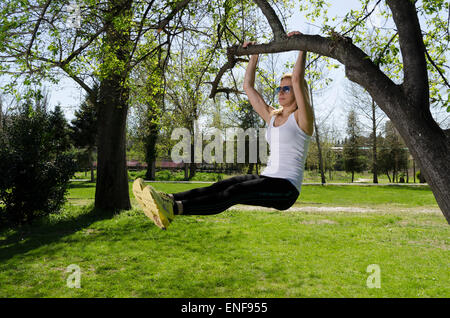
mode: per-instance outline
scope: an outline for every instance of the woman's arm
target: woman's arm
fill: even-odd
[[[313,111],[310,103],[308,91],[304,77],[305,76],[305,72],[306,52],[300,51],[296,62],[294,68],[292,75],[292,84],[294,89],[294,93],[296,101],[298,108],[297,117],[297,121],[300,127],[306,134],[312,136],[314,128],[313,123]],[[296,34],[301,34],[299,31],[289,32],[288,35],[289,36]]]
[[[243,87],[246,94],[250,103],[255,111],[269,124],[270,122],[270,109],[258,91],[254,88],[256,67],[258,60],[259,55],[252,55],[248,64],[245,74]],[[255,42],[245,42],[243,47],[247,47],[249,45]]]

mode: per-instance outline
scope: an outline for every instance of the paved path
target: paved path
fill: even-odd
[[[387,209],[382,207],[376,208],[354,207],[324,206],[294,206],[286,210],[281,212],[326,212],[324,213],[332,212],[367,213],[411,213],[442,214],[441,209],[432,207],[426,208],[422,207],[404,208]],[[228,210],[261,211],[279,211],[272,208],[260,207],[256,206],[242,205],[238,204],[229,208]]]

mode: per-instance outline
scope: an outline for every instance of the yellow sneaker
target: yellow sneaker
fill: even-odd
[[[136,199],[141,206],[145,215],[149,218],[160,228],[165,229],[164,225],[159,217],[155,203],[148,187],[146,187],[142,178],[137,178],[133,184],[133,193]]]
[[[153,187],[147,185],[146,189],[149,188],[154,201],[159,218],[166,229],[175,217],[173,209],[174,201],[168,194],[161,192],[156,191]]]

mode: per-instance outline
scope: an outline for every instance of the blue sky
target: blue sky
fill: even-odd
[[[50,100],[51,108],[58,104],[61,104],[69,120],[73,117],[73,113],[77,108],[84,96],[84,91],[71,79],[63,77],[58,85],[48,85],[50,93]],[[324,97],[319,97],[318,101],[324,98],[324,101],[334,107],[337,106],[339,96],[337,93],[344,77],[343,69],[342,67],[332,74],[334,84],[326,93]],[[308,29],[310,34],[316,33],[317,28],[310,24],[308,24],[306,19],[298,13],[295,13],[287,23],[287,27],[288,31],[299,30],[305,33]],[[351,8],[357,9],[359,5],[359,0],[346,0],[344,1],[330,1],[335,3],[330,8],[330,16],[344,16],[347,11]],[[295,61],[297,52],[282,53],[280,59],[283,64],[285,60],[290,60]],[[321,25],[321,21],[317,20],[314,24]]]
[[[330,109],[333,109],[333,113],[327,120],[329,125],[333,125],[344,134],[346,120],[345,89],[349,81],[345,78],[344,71],[342,64],[339,69],[333,70],[329,75],[333,80],[330,86],[320,95],[315,96],[316,113],[319,115],[328,113]],[[74,112],[79,106],[84,97],[84,91],[71,79],[62,76],[60,83],[56,85],[47,84],[50,94],[50,102],[51,108],[60,103],[66,114],[67,119],[71,121]],[[319,18],[313,23],[309,23],[304,16],[295,10],[293,15],[287,22],[287,31],[291,31],[298,30],[304,33],[311,34],[317,34],[323,22]],[[359,0],[330,1],[331,5],[329,9],[329,17],[342,17],[351,9],[360,9],[361,5]],[[279,60],[282,65],[287,61],[295,61],[298,52],[289,52],[279,54]],[[371,18],[371,22],[376,25],[381,22],[376,14]]]

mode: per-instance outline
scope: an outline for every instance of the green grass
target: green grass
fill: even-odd
[[[318,204],[344,206],[373,206],[388,205],[391,207],[403,207],[407,208],[420,206],[423,207],[430,207],[437,206],[436,201],[428,186],[361,186],[337,186],[333,185],[319,186],[311,186],[305,185],[302,189],[302,193],[299,201],[305,204]]]
[[[449,297],[449,226],[441,213],[396,212],[399,208],[414,210],[418,206],[436,209],[436,204],[429,188],[304,186],[298,206],[318,205],[323,206],[381,207],[380,213],[250,211],[230,210],[215,216],[179,216],[167,231],[160,231],[141,213],[131,193],[134,209],[111,216],[103,215],[92,208],[92,200],[95,190],[93,184],[76,182],[72,184],[69,194],[69,202],[61,214],[50,216],[31,227],[0,232],[0,297]],[[365,285],[370,273],[365,271],[370,264],[379,264],[381,272],[381,289],[370,289]],[[69,274],[65,270],[71,263],[81,267],[81,289],[69,288],[65,284]],[[169,192],[182,191],[207,184],[182,184],[154,183],[155,188]]]
[[[180,181],[184,180],[184,171],[161,170],[156,172],[155,177],[157,181],[166,181],[170,180],[175,181]],[[209,181],[214,182],[234,175],[233,174],[196,172],[195,176],[189,181]],[[331,180],[329,172],[326,173],[326,183],[351,183],[351,174],[344,171],[333,171],[331,174]],[[304,183],[321,183],[321,176],[319,171],[315,170],[305,170],[304,177]],[[354,178],[354,183],[372,183],[373,175],[366,171],[359,173],[355,173]],[[128,175],[130,180],[134,180],[139,177],[145,178],[146,170],[135,171],[133,170],[128,170]],[[90,179],[90,171],[86,171],[82,172],[80,171],[75,173],[73,179]],[[381,184],[388,184],[390,181],[385,174],[380,174],[377,181]],[[410,176],[409,182],[413,184],[413,176]],[[96,170],[94,170],[94,175],[96,178]],[[418,180],[416,177],[416,181],[418,184]]]
[[[382,206],[410,208],[411,207],[437,207],[436,201],[428,186],[351,186],[329,185],[324,186],[316,185],[303,185],[301,194],[296,203],[300,205],[349,206]],[[73,182],[69,189],[69,200],[74,204],[82,205],[93,202],[95,194],[95,184],[88,182]],[[211,184],[199,183],[159,183],[149,183],[158,190],[170,193],[180,192],[199,187],[209,186]],[[129,183],[131,193],[132,182]]]

